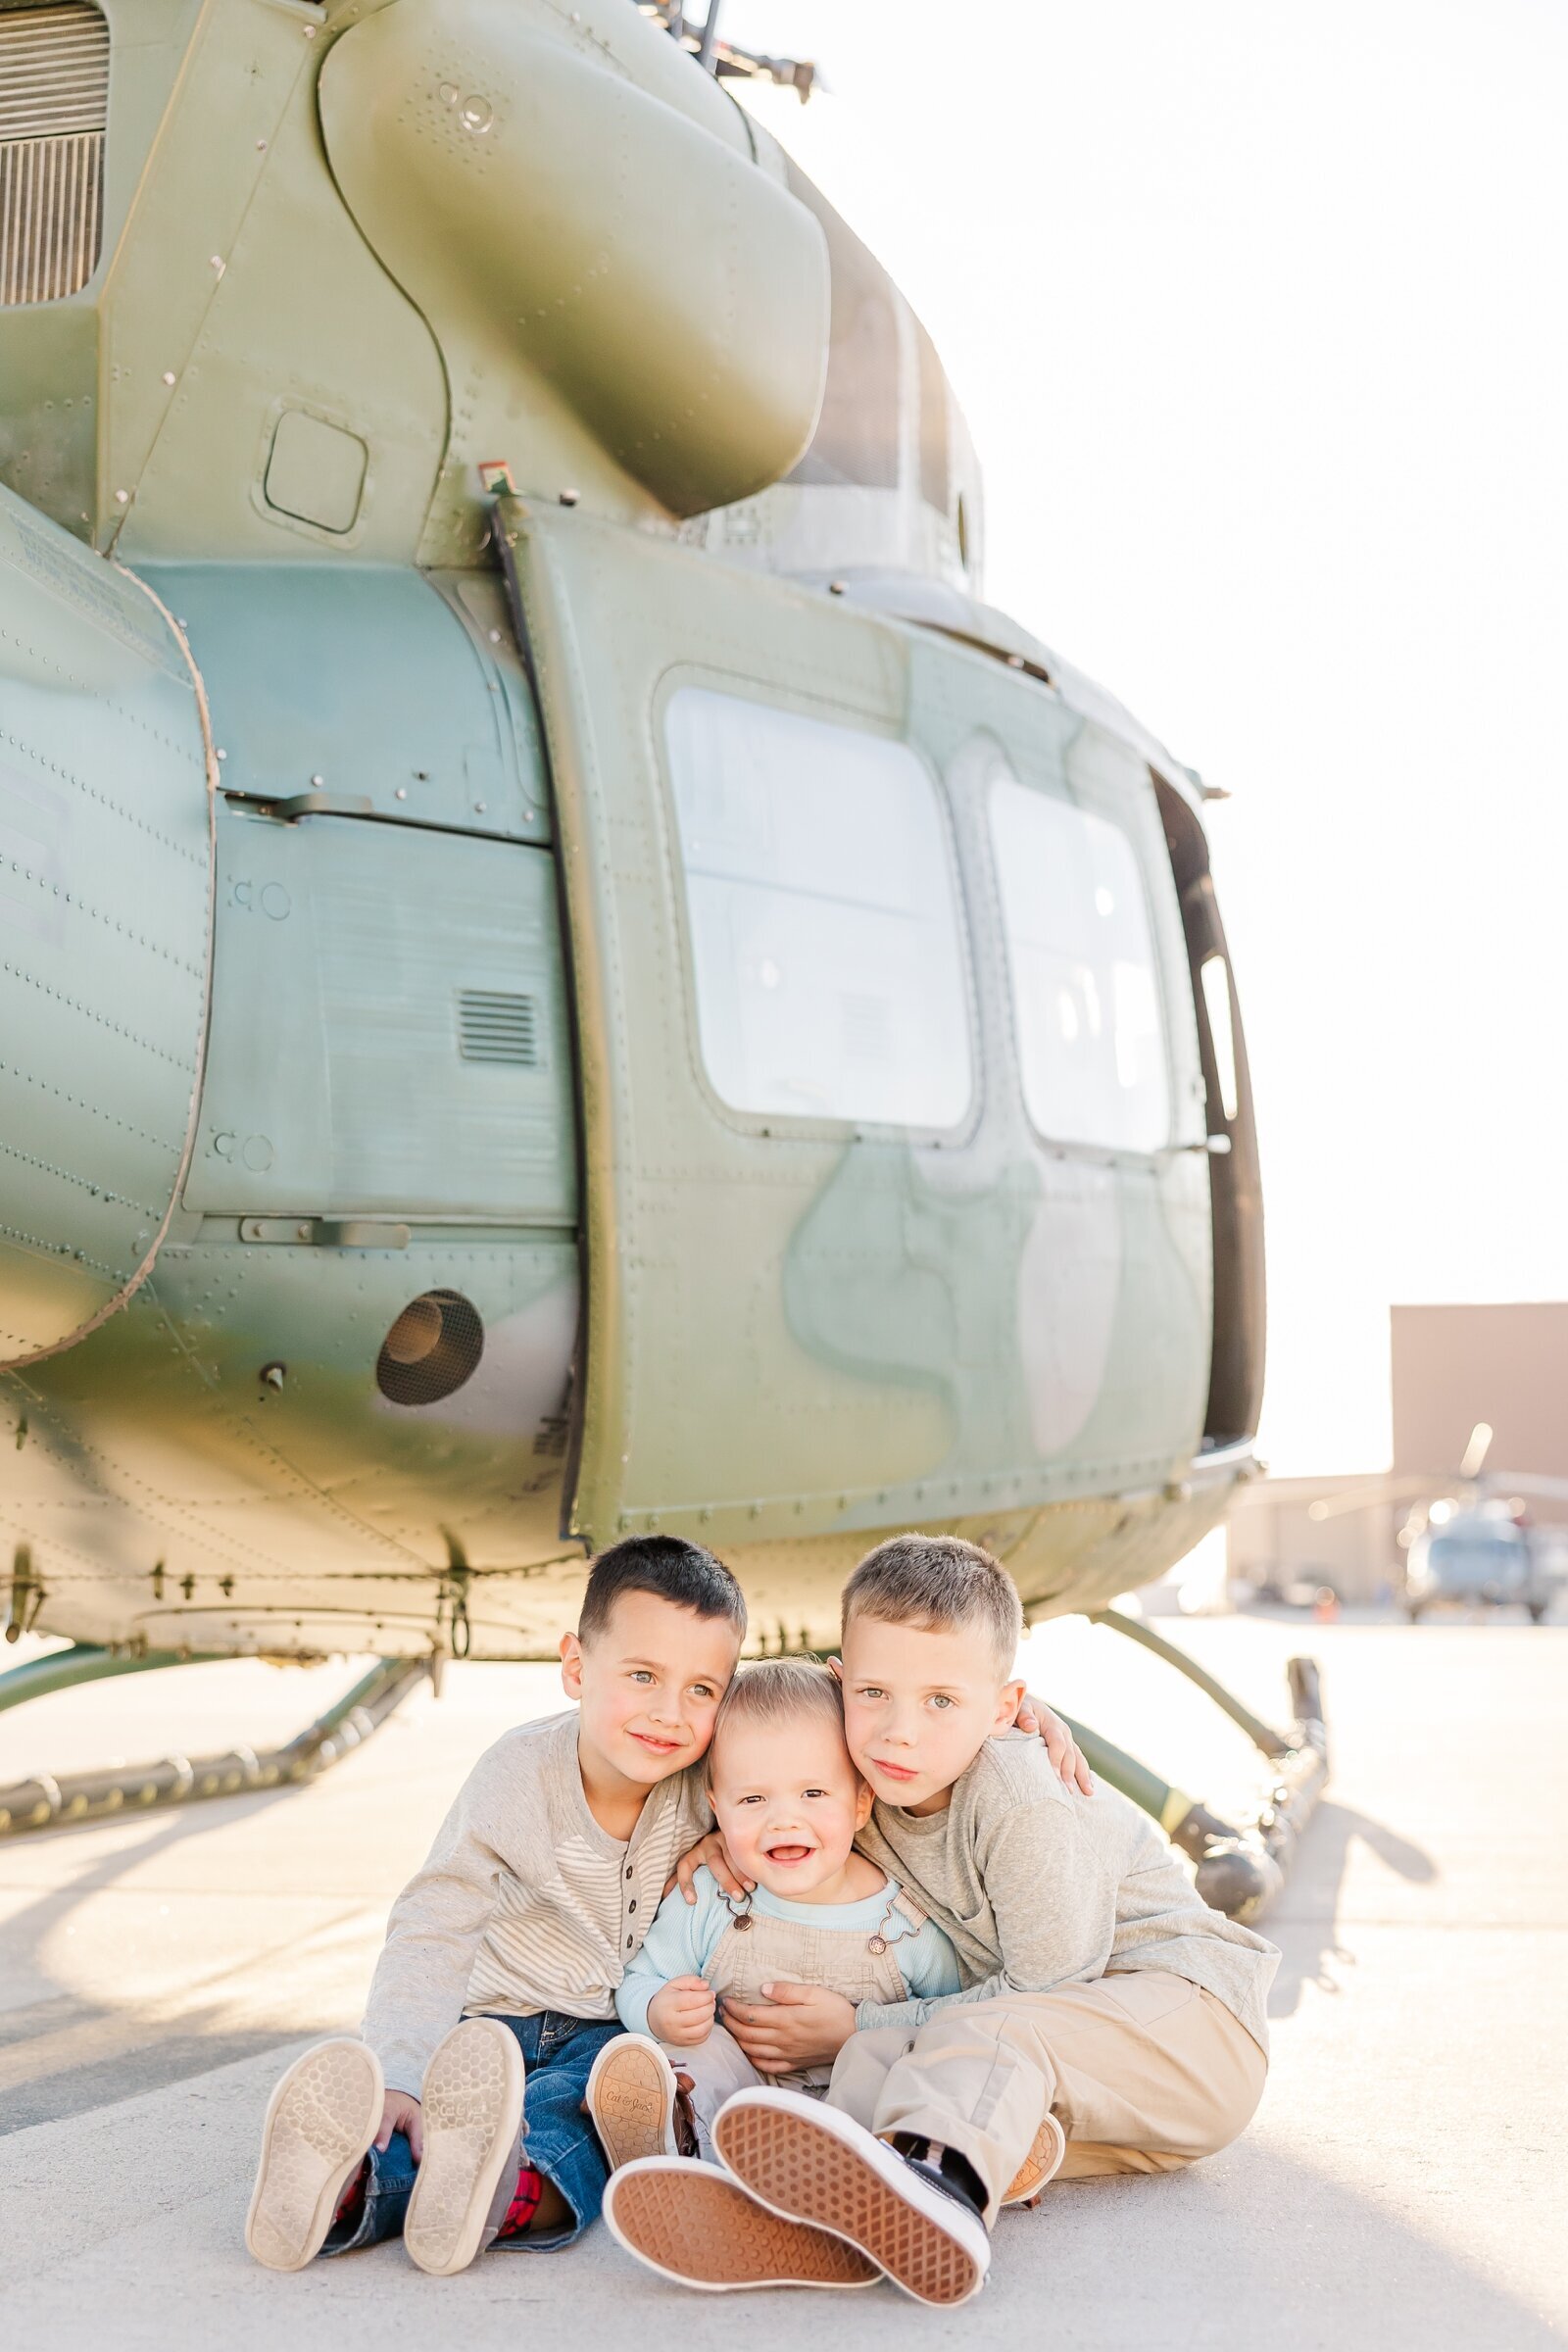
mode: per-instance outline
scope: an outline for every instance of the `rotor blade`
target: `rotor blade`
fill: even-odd
[[[1494,1494],[1515,1494],[1548,1500],[1568,1500],[1568,1480],[1534,1474],[1516,1474],[1499,1471],[1488,1471],[1485,1484],[1489,1493]]]
[[[1308,1507],[1308,1518],[1319,1523],[1375,1505],[1441,1493],[1446,1482],[1440,1474],[1386,1479],[1366,1485],[1355,1492],[1314,1500]]]
[[[1474,1425],[1457,1474],[1462,1482],[1472,1481],[1479,1475],[1494,1437],[1493,1426],[1483,1421]]]

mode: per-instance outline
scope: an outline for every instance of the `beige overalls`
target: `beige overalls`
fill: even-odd
[[[721,2005],[726,1998],[760,2004],[762,1984],[787,1980],[827,1987],[854,2001],[902,2002],[910,1996],[897,1958],[899,1942],[923,1925],[926,1915],[906,1891],[889,1892],[886,1913],[875,1932],[833,1927],[752,1912],[748,1904],[730,1906],[734,1914],[704,1971]],[[663,2045],[677,2075],[690,2081],[690,2112],[701,2156],[712,2163],[711,2121],[724,2101],[737,2090],[763,2082],[819,2096],[833,2076],[831,2063],[764,2078],[722,2025],[716,2022],[704,2042],[694,2046]]]

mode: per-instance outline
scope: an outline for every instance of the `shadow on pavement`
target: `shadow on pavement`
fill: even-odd
[[[1302,1838],[1285,1894],[1260,1924],[1261,1932],[1282,1944],[1284,1956],[1268,2004],[1271,2020],[1293,2016],[1306,1984],[1332,1995],[1342,1989],[1333,1968],[1354,1965],[1354,1955],[1337,1936],[1340,1900],[1351,1844],[1359,1838],[1392,1871],[1410,1884],[1429,1885],[1439,1878],[1438,1865],[1426,1851],[1382,1822],[1327,1798],[1320,1803]]]
[[[300,1968],[330,1939],[279,1931],[275,1946],[253,1946],[227,1962],[171,1979],[167,1994],[113,2000],[63,1985],[0,2010],[0,2137],[36,2124],[71,2117],[210,2071],[316,2029],[345,2023],[327,2003],[322,2016],[313,2016],[309,1970]],[[3,1933],[5,1971],[15,1981],[55,1984],[46,1953],[80,1907],[177,1845],[221,1832],[297,1794],[289,1788],[207,1801],[197,1810],[146,1817],[150,1836],[125,1841],[122,1818],[41,1832],[26,1842],[79,1849],[78,1867],[67,1884],[42,1890],[6,1922]]]

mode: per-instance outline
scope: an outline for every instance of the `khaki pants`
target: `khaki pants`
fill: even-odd
[[[904,2132],[951,2145],[970,2160],[986,2188],[988,2223],[1023,2166],[1049,2110],[1066,2132],[1066,2157],[1055,2169],[1054,2133],[1046,2171],[1061,2179],[1177,2169],[1221,2149],[1241,2132],[1258,2105],[1268,2067],[1262,2048],[1216,1996],[1168,1972],[1114,1973],[1092,1983],[940,2009],[920,2029],[875,2029],[856,2033],[838,2054],[827,2100],[884,2138]]]

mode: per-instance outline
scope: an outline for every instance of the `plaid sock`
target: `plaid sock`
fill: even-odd
[[[366,2193],[370,2174],[370,2159],[367,2156],[345,2189],[334,2214],[334,2226],[357,2221],[363,2216]]]
[[[534,2168],[524,2165],[519,2168],[515,2188],[511,2204],[498,2231],[498,2240],[524,2232],[531,2224],[541,2199],[543,2182],[540,2173]]]

